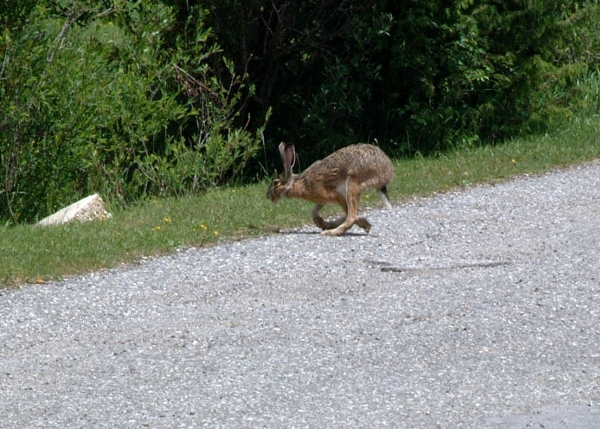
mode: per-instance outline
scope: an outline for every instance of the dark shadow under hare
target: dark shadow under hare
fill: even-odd
[[[368,188],[379,190],[387,207],[391,209],[387,186],[395,176],[391,160],[379,147],[368,144],[356,144],[341,149],[313,164],[300,174],[293,174],[292,170],[295,160],[295,150],[293,144],[283,142],[278,146],[284,166],[283,174],[273,181],[266,194],[273,203],[285,198],[300,198],[316,203],[311,215],[314,223],[323,230],[322,234],[334,236],[342,235],[355,224],[368,232],[372,226],[367,219],[358,215],[360,195]],[[318,213],[328,203],[340,204],[346,215],[333,221],[325,221]]]

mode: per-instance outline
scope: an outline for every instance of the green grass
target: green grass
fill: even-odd
[[[222,240],[235,239],[274,232],[281,228],[310,223],[310,203],[294,200],[273,204],[266,200],[267,182],[243,187],[219,189],[197,197],[159,199],[142,203],[135,207],[113,213],[113,218],[104,221],[55,227],[39,227],[31,225],[0,227],[0,285],[16,285],[32,282],[42,282],[67,276],[134,262],[144,256],[163,254],[185,246],[206,246]],[[527,173],[538,173],[587,161],[600,156],[600,118],[594,118],[571,124],[568,128],[551,135],[517,139],[492,147],[464,149],[439,156],[395,161],[396,178],[390,187],[392,200],[399,201],[417,195],[425,195],[458,187],[506,179]],[[363,205],[375,200],[372,193],[364,196]]]

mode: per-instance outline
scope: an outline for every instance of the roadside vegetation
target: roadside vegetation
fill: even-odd
[[[267,181],[259,183],[213,189],[199,196],[171,197],[149,199],[127,208],[115,208],[114,217],[101,223],[75,224],[53,227],[22,225],[0,228],[0,284],[15,285],[26,283],[40,283],[70,275],[119,266],[125,263],[134,263],[147,256],[154,256],[194,246],[207,246],[222,240],[239,239],[277,232],[282,228],[299,226],[310,223],[311,204],[296,200],[287,200],[277,204],[270,203],[266,197]],[[600,156],[600,116],[574,122],[548,135],[512,139],[500,145],[458,149],[442,155],[395,160],[396,177],[389,190],[393,201],[399,203],[415,196],[423,196],[492,181],[500,181],[524,174],[537,174],[592,160]],[[363,196],[363,207],[380,207],[378,195],[372,193]]]
[[[109,0],[0,0],[0,284],[42,281],[113,266],[181,248],[272,232],[285,227],[309,222],[309,209],[302,202],[290,201],[273,206],[265,198],[266,187],[275,170],[281,169],[277,146],[282,140],[295,142],[301,168],[345,145],[360,142],[378,143],[395,161],[397,177],[390,190],[395,200],[528,173],[537,173],[596,158],[600,151],[600,4],[595,0],[523,0],[399,1],[377,0],[274,0],[150,1]],[[100,224],[37,228],[34,222],[94,192],[100,193],[115,217]]]

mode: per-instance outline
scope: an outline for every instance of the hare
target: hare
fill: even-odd
[[[301,198],[316,204],[312,212],[312,218],[315,224],[323,230],[322,234],[333,236],[342,235],[355,224],[369,233],[371,225],[367,219],[358,215],[360,195],[368,188],[379,190],[387,207],[392,208],[386,186],[392,181],[394,175],[392,162],[379,147],[368,144],[356,144],[341,149],[313,164],[300,174],[293,174],[292,169],[295,162],[295,150],[293,144],[281,142],[279,148],[284,167],[284,171],[281,176],[273,181],[268,190],[267,196],[273,203],[285,198]],[[326,221],[318,214],[327,203],[338,203],[347,215],[333,221]]]

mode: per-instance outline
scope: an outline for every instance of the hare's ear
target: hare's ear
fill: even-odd
[[[279,146],[279,151],[283,162],[284,168],[284,173],[285,177],[291,177],[292,173],[292,169],[295,163],[295,151],[293,143],[287,143],[281,142]]]

